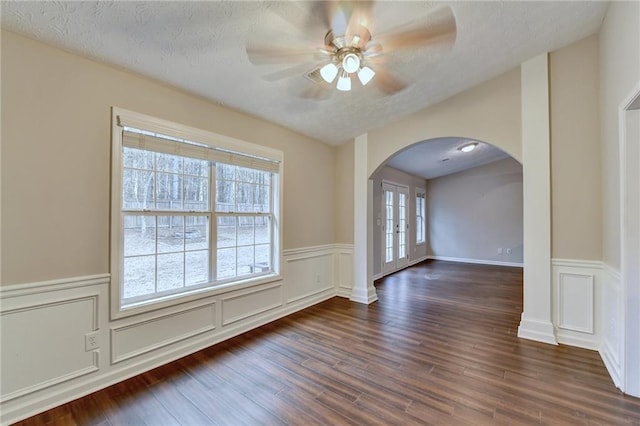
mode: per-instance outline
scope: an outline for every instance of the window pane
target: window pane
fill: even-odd
[[[191,210],[202,211],[207,210],[208,204],[208,182],[207,178],[189,176],[185,176],[184,180],[185,186],[185,191],[184,208],[187,210]]]
[[[129,256],[150,254],[154,254],[156,249],[156,231],[155,216],[127,216],[123,217],[124,225],[124,256]]]
[[[231,278],[236,276],[236,247],[220,249],[217,250],[217,279],[219,280]]]
[[[241,246],[246,245],[253,245],[255,241],[254,234],[254,217],[239,217],[238,220],[239,225],[237,235],[237,245]]]
[[[231,181],[219,180],[216,183],[216,211],[227,212],[235,211],[235,182]]]
[[[157,287],[159,292],[163,291],[172,290],[183,287],[184,283],[184,253],[174,253],[170,254],[159,254],[157,257]]]
[[[216,180],[220,181],[221,180],[235,180],[235,171],[236,167],[228,164],[218,163],[216,166]]]
[[[223,216],[217,218],[217,248],[236,247],[236,218],[234,217]]]
[[[236,183],[236,199],[237,207],[234,211],[243,212],[249,212],[253,211],[253,185],[244,183]]]
[[[270,187],[263,185],[256,185],[254,194],[255,198],[254,203],[254,207],[253,212],[261,212],[265,213],[270,211],[270,199],[269,195]]]
[[[183,209],[182,199],[183,181],[183,175],[164,173],[158,173],[156,178],[157,198],[156,207],[159,209]]]
[[[124,169],[123,174],[123,207],[126,209],[149,209],[153,207],[154,197],[154,172],[131,169]]]
[[[209,162],[205,160],[194,159],[190,158],[184,158],[184,173],[190,175],[206,177],[210,176],[209,175]]]
[[[180,252],[184,250],[185,231],[184,224],[184,216],[158,216],[157,228],[157,249],[158,253]]]
[[[255,268],[254,272],[265,272],[271,269],[271,244],[263,244],[261,245],[255,245]]]
[[[138,256],[124,259],[123,284],[123,299],[151,294],[155,293],[155,256]]]
[[[200,251],[187,252],[185,255],[185,283],[187,286],[192,285],[197,285],[205,283],[209,281],[208,275],[209,273],[209,254],[208,250],[202,250]]]
[[[122,159],[124,167],[130,168],[152,170],[154,166],[154,153],[148,151],[125,147],[123,149],[123,159]]]
[[[186,216],[185,233],[185,250],[209,249],[209,226],[208,224],[209,220],[207,216]]]
[[[235,166],[236,170],[236,180],[242,182],[249,183],[253,183],[255,179],[255,170],[247,168]]]
[[[168,154],[160,153],[156,153],[156,170],[163,171],[181,174],[183,171],[183,157]]]
[[[237,252],[237,275],[239,276],[251,274],[253,273],[255,267],[254,248],[253,246],[248,246],[244,247],[238,247]]]
[[[270,243],[271,239],[270,218],[265,216],[259,216],[255,218],[255,243],[259,244]]]

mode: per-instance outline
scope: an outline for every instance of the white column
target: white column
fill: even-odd
[[[524,310],[518,332],[519,337],[557,345],[551,315],[552,298],[551,287],[551,222],[550,146],[548,54],[544,53],[526,62],[521,65],[523,193],[524,281]]]
[[[368,153],[367,133],[355,138],[354,149],[354,244],[353,287],[350,300],[361,303],[369,304],[377,300],[377,296],[372,277],[372,260],[373,256],[372,221],[370,204],[373,198],[373,185],[367,174]]]
[[[627,106],[640,94],[640,82],[633,92],[632,100],[627,100],[625,108],[619,110],[620,130],[621,208],[621,280],[623,285],[624,309],[624,334],[625,348],[623,374],[624,378],[624,392],[633,396],[640,397],[640,267],[638,260],[640,256],[640,172],[638,168],[640,161],[640,107]]]

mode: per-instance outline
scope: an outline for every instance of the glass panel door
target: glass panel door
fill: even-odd
[[[383,204],[382,209],[384,216],[382,226],[382,240],[383,244],[382,267],[382,273],[389,273],[407,265],[408,261],[408,225],[409,195],[408,188],[395,185],[388,183],[383,183],[382,188],[382,198]]]

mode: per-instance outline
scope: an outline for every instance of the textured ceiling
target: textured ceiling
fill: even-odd
[[[410,84],[405,90],[387,97],[369,85],[347,93],[332,90],[328,100],[303,99],[300,94],[314,85],[302,75],[314,68],[314,64],[299,66],[289,78],[275,79],[287,66],[278,65],[256,66],[249,62],[245,49],[250,44],[312,47],[321,45],[327,29],[317,15],[318,4],[311,2],[154,2],[59,2],[6,2],[2,3],[2,27],[85,56],[122,67],[162,81],[228,106],[282,125],[330,144],[336,145],[426,107],[518,66],[524,61],[542,52],[554,50],[596,32],[604,16],[607,4],[600,2],[450,2],[457,21],[457,39],[453,50],[442,57],[428,48],[409,49],[386,56],[386,68]],[[374,8],[372,31],[374,37],[397,28],[406,23],[421,24],[438,2],[377,2]]]
[[[459,138],[439,138],[415,145],[397,154],[387,162],[387,165],[404,171],[413,175],[422,177],[426,179],[432,179],[476,167],[509,157],[510,156],[494,146],[485,143]],[[467,154],[457,149],[472,142],[478,143],[475,149]]]

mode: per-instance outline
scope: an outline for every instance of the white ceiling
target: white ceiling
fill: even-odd
[[[455,173],[503,159],[508,158],[508,154],[489,144],[472,140],[456,138],[440,138],[415,145],[397,154],[386,163],[387,165],[425,179],[431,179]],[[473,142],[479,143],[474,150],[466,153],[457,148]]]
[[[373,87],[363,87],[348,93],[333,91],[327,100],[302,99],[299,94],[314,85],[302,75],[315,67],[313,63],[298,68],[292,77],[270,82],[265,76],[287,68],[281,65],[255,66],[249,62],[245,49],[248,44],[321,46],[327,29],[317,17],[318,5],[312,2],[250,2],[246,1],[204,2],[118,2],[105,1],[67,2],[12,2],[2,1],[2,27],[59,47],[157,79],[225,105],[265,119],[333,145],[337,145],[444,99],[518,66],[524,61],[542,52],[555,50],[598,31],[608,3],[585,1],[561,2],[516,2],[494,1],[449,2],[456,17],[458,30],[456,44],[451,52],[435,61],[429,48],[417,48],[388,55],[387,68],[410,84],[408,89],[386,98]],[[437,2],[401,2],[379,1],[374,8],[374,24],[370,27],[374,37],[408,22],[420,24]]]

